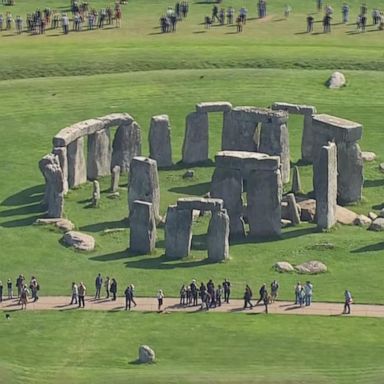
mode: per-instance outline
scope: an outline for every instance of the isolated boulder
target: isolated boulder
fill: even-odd
[[[327,266],[321,262],[319,261],[309,261],[295,266],[295,270],[300,273],[307,274],[314,274],[323,273],[327,271]]]
[[[40,218],[35,221],[35,224],[40,225],[53,225],[63,232],[67,232],[72,230],[76,227],[75,226],[70,220],[62,218]]]
[[[153,363],[155,360],[155,352],[149,346],[145,345],[141,345],[139,348],[139,359],[138,359],[140,363]]]
[[[330,78],[328,79],[327,84],[328,88],[333,89],[337,89],[342,87],[345,86],[346,82],[346,80],[344,74],[340,72],[336,71],[337,72],[333,72]]]
[[[336,219],[338,223],[345,225],[352,225],[356,219],[358,215],[354,212],[346,208],[337,205],[336,210]]]
[[[363,152],[361,153],[363,161],[370,162],[375,160],[377,156],[376,155],[374,152]]]
[[[378,231],[384,231],[384,218],[380,217],[376,218],[371,224],[369,228],[369,230]]]
[[[282,261],[281,262],[277,262],[274,266],[274,269],[278,272],[293,272],[294,270],[293,266],[288,262]]]
[[[91,236],[80,232],[74,231],[70,231],[66,233],[65,233],[62,239],[65,245],[72,246],[77,250],[86,251],[90,251],[94,250],[95,246],[95,239]]]

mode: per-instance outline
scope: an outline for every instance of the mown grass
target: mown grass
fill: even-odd
[[[65,313],[51,312],[13,312],[9,321],[0,321],[2,339],[2,357],[0,365],[0,381],[10,383],[87,383],[122,382],[143,383],[155,382],[162,383],[294,383],[301,382],[341,384],[353,382],[374,384],[383,382],[382,355],[384,351],[381,341],[383,334],[382,320],[376,319],[275,316],[235,314],[166,314],[87,312],[69,311]],[[140,344],[149,344],[157,353],[157,363],[150,365],[136,364]]]

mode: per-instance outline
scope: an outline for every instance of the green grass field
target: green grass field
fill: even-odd
[[[235,296],[241,296],[245,282],[256,290],[261,283],[277,278],[281,286],[281,298],[290,299],[295,281],[307,278],[295,274],[279,275],[270,268],[276,261],[285,260],[295,263],[317,258],[329,266],[329,273],[311,277],[315,287],[315,300],[342,301],[344,288],[350,288],[356,302],[384,303],[380,282],[384,273],[382,233],[367,232],[364,228],[338,226],[328,233],[317,233],[314,225],[305,224],[283,230],[282,240],[231,244],[231,261],[217,265],[206,263],[205,235],[209,218],[205,217],[194,224],[192,254],[186,260],[170,261],[164,257],[163,229],[159,229],[157,248],[153,255],[131,256],[128,251],[129,231],[105,235],[102,230],[126,226],[127,208],[126,175],[121,178],[120,200],[108,200],[104,191],[99,209],[87,209],[92,188],[89,183],[69,193],[65,202],[65,214],[82,231],[92,234],[97,240],[96,250],[88,254],[75,252],[59,245],[61,234],[49,228],[31,226],[33,222],[44,214],[39,204],[43,190],[43,179],[37,167],[38,160],[51,150],[51,138],[61,129],[75,122],[115,112],[129,112],[142,126],[143,154],[148,154],[147,136],[151,115],[167,113],[171,118],[174,163],[180,161],[185,118],[198,102],[225,100],[237,105],[267,106],[276,100],[313,105],[320,111],[360,122],[365,126],[361,149],[376,152],[379,159],[365,166],[364,200],[350,209],[360,213],[377,212],[384,206],[384,179],[377,166],[383,159],[382,121],[384,69],[383,33],[368,25],[366,33],[356,34],[354,23],[360,3],[356,0],[351,2],[351,25],[341,25],[341,0],[332,3],[335,12],[331,34],[321,34],[321,23],[316,23],[314,34],[304,34],[307,12],[315,12],[315,1],[297,0],[288,21],[282,18],[285,1],[268,2],[268,18],[256,20],[256,2],[223,0],[224,8],[232,5],[237,9],[244,5],[249,9],[249,19],[242,34],[234,34],[235,26],[214,26],[207,32],[201,23],[211,11],[212,3],[191,2],[189,18],[179,24],[177,33],[159,34],[158,19],[170,3],[164,0],[131,0],[123,8],[123,27],[62,35],[61,30],[48,30],[45,36],[16,35],[14,30],[0,32],[0,135],[0,281],[21,274],[38,276],[43,295],[69,294],[71,281],[85,281],[91,295],[95,276],[98,272],[118,278],[120,293],[125,283],[134,282],[138,295],[153,296],[160,286],[167,296],[176,296],[181,284],[192,279],[221,281],[226,276],[232,281]],[[383,379],[382,320],[376,319],[261,316],[234,314],[174,314],[170,315],[74,312],[13,313],[10,321],[0,320],[0,383],[102,383],[106,382],[171,383],[305,383],[381,383]],[[182,180],[183,166],[160,172],[162,214],[179,197],[206,194],[214,168],[212,164],[195,168],[195,179],[188,181]],[[53,0],[21,0],[13,7],[2,6],[0,13],[11,11],[14,16],[47,7],[64,12],[70,3]],[[289,123],[292,165],[300,160],[301,118],[291,117]],[[146,367],[133,364],[140,343],[152,344],[158,354],[158,364]],[[210,158],[214,157],[221,144],[221,117],[213,114],[210,118]],[[347,76],[348,86],[338,91],[329,91],[323,84],[334,69],[341,69]],[[312,171],[310,166],[300,166],[305,193],[312,190]],[[109,4],[98,0],[89,4],[97,9]],[[102,192],[109,187],[109,177],[101,180]],[[368,1],[369,9],[382,6],[379,1]],[[324,249],[323,243],[333,243],[333,249]],[[321,14],[314,14],[316,21],[321,20]]]

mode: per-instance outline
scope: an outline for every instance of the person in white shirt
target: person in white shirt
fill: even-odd
[[[164,294],[161,288],[158,292],[157,296],[158,304],[158,310],[159,312],[163,309],[161,309],[163,304]]]

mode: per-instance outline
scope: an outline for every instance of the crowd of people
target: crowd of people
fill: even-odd
[[[172,32],[176,32],[176,28],[177,22],[182,20],[186,18],[188,14],[189,10],[189,6],[188,1],[176,2],[174,9],[173,7],[168,7],[166,12],[160,18],[160,27],[162,33]]]
[[[190,284],[182,284],[179,293],[179,303],[180,307],[198,306],[202,309],[208,310],[230,303],[232,290],[232,286],[229,280],[225,279],[220,283],[216,285],[211,278],[206,284],[202,281],[199,285],[194,278]],[[243,293],[243,309],[251,309],[258,305],[264,305],[265,309],[265,313],[268,313],[268,306],[277,300],[280,286],[277,280],[273,280],[268,287],[265,282],[259,287],[257,302],[254,297],[252,288],[246,283]],[[35,303],[39,298],[40,285],[34,275],[27,286],[24,275],[20,274],[16,280],[17,295],[18,303],[22,309],[26,309],[29,296]],[[118,287],[117,280],[108,276],[104,279],[100,272],[95,279],[95,291],[94,300],[96,301],[101,299],[103,295],[103,287],[105,292],[105,300],[117,301]],[[298,282],[294,287],[294,305],[301,307],[312,305],[313,290],[313,285],[309,280],[304,283]],[[76,305],[80,308],[84,308],[87,289],[84,282],[77,283],[72,281],[71,292],[71,299],[68,305]],[[136,306],[134,285],[131,283],[126,285],[124,290],[125,306],[125,310],[131,310],[132,306]],[[352,296],[350,290],[345,290],[344,295],[344,309],[343,313],[350,314],[352,300]],[[159,289],[156,295],[158,306],[158,310],[161,311],[164,303],[165,296],[163,290]],[[13,283],[11,279],[7,280],[7,295],[8,299],[14,299]],[[3,301],[3,285],[0,280],[0,302]]]

